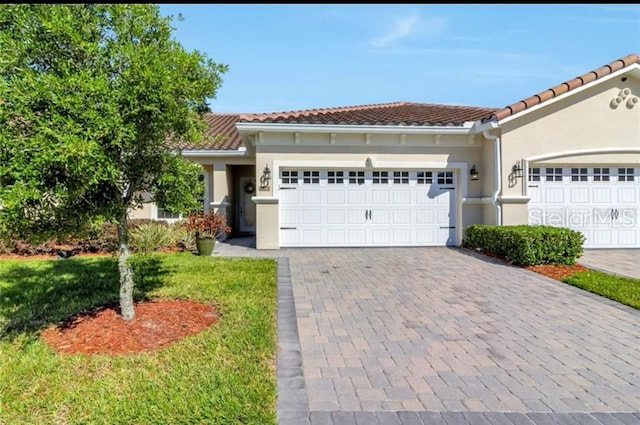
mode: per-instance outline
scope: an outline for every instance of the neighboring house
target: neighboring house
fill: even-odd
[[[546,224],[571,227],[586,234],[586,247],[611,248],[640,246],[640,58],[635,53],[501,109],[402,102],[262,114],[207,114],[210,135],[222,135],[217,142],[197,149],[184,145],[183,155],[204,165],[207,190],[203,200],[206,207],[224,212],[236,234],[255,234],[257,248],[336,246],[423,246],[460,245],[465,227],[471,224]],[[135,215],[162,218],[152,205]]]

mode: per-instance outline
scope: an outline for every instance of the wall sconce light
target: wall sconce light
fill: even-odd
[[[369,156],[365,161],[365,168],[373,168],[373,165],[372,160]]]
[[[523,176],[523,170],[519,160],[512,166],[512,171],[513,177],[518,178],[524,177]]]
[[[268,188],[270,183],[271,177],[271,171],[268,166],[269,165],[265,165],[262,176],[260,178],[260,188],[263,189]]]
[[[476,167],[475,163],[471,168],[469,174],[470,172],[470,180],[475,181],[479,180],[479,173],[476,168]]]

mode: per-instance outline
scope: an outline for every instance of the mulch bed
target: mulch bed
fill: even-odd
[[[533,271],[537,273],[557,280],[562,280],[567,276],[575,273],[588,270],[587,268],[579,264],[575,264],[573,265],[542,265],[524,266],[525,269]]]
[[[124,321],[119,314],[118,307],[101,307],[87,313],[75,317],[66,322],[52,326],[42,332],[41,337],[52,347],[61,353],[106,354],[112,355],[129,354],[151,351],[166,346],[189,335],[196,334],[219,320],[218,313],[212,306],[188,300],[154,300],[135,303],[135,318],[130,321]]]

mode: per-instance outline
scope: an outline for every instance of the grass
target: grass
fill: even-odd
[[[608,298],[640,310],[640,279],[636,279],[603,273],[598,271],[590,270],[570,274],[561,281],[588,291]]]
[[[149,260],[136,262],[136,298],[150,297],[185,298],[216,304],[221,314],[221,321],[204,331],[155,352],[121,356],[93,355],[59,355],[37,337],[42,329],[80,311],[118,300],[118,280],[116,259],[111,257],[77,257],[67,260],[0,260],[0,424],[275,424],[276,385],[273,364],[275,353],[275,261],[268,259],[216,258],[195,256],[190,253],[157,254]]]

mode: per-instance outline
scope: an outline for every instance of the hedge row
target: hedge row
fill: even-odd
[[[48,255],[54,254],[61,249],[69,250],[75,253],[112,253],[118,250],[118,240],[117,225],[113,223],[102,223],[93,226],[83,231],[81,235],[64,239],[54,239],[38,244],[31,244],[22,240],[15,240],[0,242],[0,254],[15,254],[27,256],[43,254]],[[140,219],[131,219],[128,223],[129,232],[131,237],[132,232],[143,224],[154,223],[168,228],[167,222],[162,220]],[[132,246],[133,250],[137,247]]]
[[[547,264],[563,264],[568,265],[575,264],[576,259],[583,253],[584,236],[579,232],[567,228],[547,226],[519,225],[515,226],[472,225],[466,228],[463,244],[464,247],[481,249],[490,253],[503,257],[508,261],[520,266]]]

